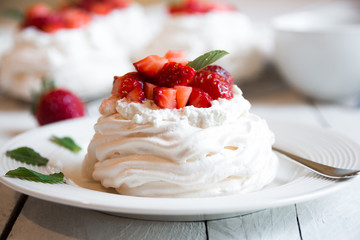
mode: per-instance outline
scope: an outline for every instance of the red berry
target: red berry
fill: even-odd
[[[212,103],[210,102],[213,100],[208,93],[198,88],[194,87],[193,86],[188,103],[188,105],[191,105],[195,107],[202,108],[206,108],[211,107]]]
[[[93,13],[101,15],[105,15],[111,12],[114,8],[112,4],[105,2],[101,2],[93,1],[95,2],[91,2],[89,7],[89,11]]]
[[[32,19],[38,17],[42,17],[50,15],[51,11],[50,7],[47,4],[43,3],[38,3],[31,6],[26,10],[26,14],[25,15],[26,19]]]
[[[144,87],[145,97],[150,100],[153,100],[153,91],[155,87],[157,87],[156,85],[146,82],[144,82]]]
[[[91,17],[88,12],[79,8],[70,8],[66,9],[61,13],[64,20],[64,24],[66,28],[78,28],[86,25],[91,21]]]
[[[206,71],[201,71],[197,73],[196,74],[193,80],[189,85],[192,86],[197,87],[203,90],[211,96],[211,98],[215,100],[219,98],[232,99],[233,97],[232,88],[231,90],[231,85],[227,83],[226,79],[222,76],[214,72]]]
[[[187,105],[190,95],[192,91],[192,87],[182,86],[176,86],[174,87],[177,91],[176,94],[176,98],[177,106],[175,106],[179,109],[185,107]]]
[[[105,0],[105,2],[107,2],[113,5],[114,8],[119,8],[119,9],[128,7],[130,5],[130,1],[128,0]]]
[[[191,67],[182,65],[181,63],[172,62],[166,63],[159,72],[157,76],[156,82],[158,86],[171,87],[175,87],[173,86],[180,85],[184,86],[186,85],[192,80],[196,73],[196,71]]]
[[[168,61],[166,58],[155,55],[151,55],[141,60],[134,63],[133,64],[135,67],[137,71],[149,77],[154,77],[163,67]]]
[[[51,14],[45,18],[45,23],[41,26],[35,26],[37,27],[41,30],[47,33],[53,33],[64,28],[64,22],[62,17],[58,14]]]
[[[205,1],[193,0],[187,0],[183,1],[179,4],[174,5],[170,6],[169,10],[171,14],[181,13],[190,14],[201,13],[205,13],[209,11],[210,10],[208,5]]]
[[[125,97],[137,86],[141,86],[139,87],[143,88],[143,84],[142,79],[139,73],[135,72],[130,72],[120,77],[115,75],[114,79],[113,86],[111,94],[115,96],[117,96],[121,98]]]
[[[175,62],[180,63],[184,65],[185,65],[189,62],[188,61],[186,58],[186,52],[182,50],[169,50],[164,56],[165,58],[169,60],[169,62]]]
[[[176,89],[172,88],[161,87],[158,87],[154,88],[153,96],[155,104],[161,108],[165,108],[172,109],[176,108]]]
[[[140,85],[136,85],[129,93],[130,94],[127,94],[126,98],[131,101],[134,102],[143,102],[145,99],[145,95],[143,90],[141,86]]]
[[[216,65],[209,65],[201,70],[200,72],[203,71],[207,71],[214,72],[222,76],[226,79],[226,82],[232,85],[234,80],[230,73],[226,70],[220,66]]]
[[[35,110],[35,116],[39,124],[43,125],[67,119],[76,118],[84,116],[85,112],[84,105],[80,98],[71,92],[67,90],[63,89],[51,89],[42,94],[39,99],[36,105]]]

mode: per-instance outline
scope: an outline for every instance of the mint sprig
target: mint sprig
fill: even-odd
[[[7,176],[14,177],[31,181],[46,183],[51,183],[49,184],[62,182],[64,179],[64,174],[61,172],[48,175],[43,174],[23,167],[18,167],[17,169],[8,171],[5,175]]]
[[[193,68],[197,71],[198,71],[207,66],[213,63],[224,56],[228,54],[228,52],[224,50],[215,50],[206,53],[198,57],[194,60],[189,62],[186,66],[189,66]]]
[[[38,153],[32,149],[28,147],[22,147],[12,150],[10,150],[6,152],[6,156],[21,162],[33,165],[41,166],[45,166],[48,162],[49,161],[47,158],[43,157]]]
[[[7,18],[17,20],[19,21],[23,21],[24,17],[25,17],[23,12],[18,9],[13,8],[9,8],[9,9],[4,10],[2,13],[3,16]]]
[[[63,137],[61,138],[56,136],[52,136],[50,139],[50,141],[54,142],[54,143],[67,149],[75,153],[80,152],[82,148],[76,144],[74,140],[72,138],[68,137]]]

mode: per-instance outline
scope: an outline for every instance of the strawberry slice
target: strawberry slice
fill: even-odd
[[[192,87],[182,86],[176,86],[174,87],[177,91],[176,94],[176,98],[177,106],[175,106],[179,109],[185,107],[189,99],[190,95],[192,91]]]
[[[226,70],[220,66],[216,65],[209,65],[201,70],[200,72],[203,71],[207,71],[214,72],[224,77],[227,83],[232,85],[234,80],[230,73]]]
[[[191,105],[195,107],[202,108],[206,108],[211,107],[212,103],[210,102],[213,100],[208,93],[198,88],[194,87],[193,86],[188,103],[188,105]]]
[[[185,65],[189,62],[186,58],[186,52],[182,50],[170,50],[163,56],[169,60],[169,62],[175,62],[180,63],[184,65]]]
[[[153,100],[153,91],[156,86],[157,88],[157,86],[148,82],[144,82],[144,87],[145,97],[150,100]]]
[[[145,94],[141,86],[140,85],[136,85],[127,95],[126,98],[131,101],[134,102],[143,102],[145,99]]]
[[[115,96],[117,96],[121,98],[125,97],[137,86],[143,87],[143,83],[140,74],[136,72],[130,72],[120,77],[115,75],[114,79],[113,86],[111,94]]]
[[[186,85],[192,80],[196,73],[196,72],[193,68],[188,66],[184,66],[183,64],[174,62],[169,62],[168,64],[167,62],[159,72],[157,76],[157,79],[154,80],[158,86],[171,87],[175,87],[173,86],[180,85],[184,86]]]
[[[168,61],[166,58],[155,55],[151,55],[141,60],[134,63],[133,64],[135,67],[137,71],[149,77],[154,77],[163,67]]]
[[[161,108],[165,108],[172,109],[176,108],[177,105],[176,100],[176,89],[172,88],[160,87],[156,87],[155,89],[154,87],[153,96],[155,104]]]
[[[211,98],[215,100],[219,98],[232,99],[233,97],[231,86],[226,80],[225,78],[217,73],[208,71],[199,71],[195,76],[193,80],[189,85],[192,86],[197,87],[203,90],[211,96]]]

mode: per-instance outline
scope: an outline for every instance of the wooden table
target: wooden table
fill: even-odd
[[[101,212],[77,208],[45,201],[18,193],[0,183],[0,223],[1,239],[220,239],[303,239],[307,240],[318,239],[360,239],[360,180],[356,179],[353,183],[335,193],[310,201],[279,208],[268,209],[242,216],[219,220],[192,222],[166,222],[138,220],[109,215]],[[279,79],[278,75],[266,74],[261,79],[243,85],[244,96],[252,102],[252,112],[260,115],[265,118],[270,117],[322,127],[330,127],[360,143],[360,109],[333,103],[327,103],[315,102],[305,98],[286,87]],[[4,143],[17,134],[36,127],[36,123],[29,112],[29,105],[0,96],[0,143]],[[97,104],[89,104],[89,115],[96,114]]]

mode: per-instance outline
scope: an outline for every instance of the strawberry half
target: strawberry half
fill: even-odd
[[[187,104],[192,91],[192,87],[182,86],[177,86],[173,87],[177,90],[176,94],[176,98],[177,106],[175,106],[179,109],[185,107]]]
[[[188,103],[188,105],[191,105],[195,107],[202,108],[206,108],[211,107],[212,103],[210,102],[213,100],[208,93],[198,88],[194,87],[193,86]]]
[[[207,71],[214,72],[224,77],[227,83],[232,85],[234,80],[230,73],[226,70],[220,66],[216,65],[209,65],[201,70],[200,72],[203,71]]]
[[[163,67],[168,61],[166,58],[155,55],[151,55],[141,60],[134,63],[133,64],[137,71],[149,77],[154,77]]]
[[[136,72],[130,72],[120,77],[115,75],[114,79],[113,86],[111,94],[118,97],[122,98],[127,96],[136,86],[140,86],[140,88],[143,88],[143,84],[142,79],[140,74]]]
[[[34,113],[39,125],[43,125],[67,119],[76,118],[81,117],[85,115],[85,110],[84,105],[81,99],[71,92],[65,89],[54,88],[49,90],[48,90],[41,94],[37,102],[35,102]]]
[[[176,89],[172,88],[160,87],[156,87],[155,89],[154,87],[153,96],[155,104],[161,108],[165,108],[172,109],[176,108],[177,105],[176,100]]]
[[[158,86],[171,87],[169,88],[179,85],[185,86],[186,85],[192,80],[196,73],[196,72],[193,68],[188,66],[184,66],[183,64],[174,62],[169,62],[168,64],[167,62],[159,72],[156,79],[154,80]]]
[[[224,77],[214,72],[206,71],[199,71],[195,76],[193,80],[189,85],[195,87],[197,87],[203,90],[211,96],[211,98],[215,100],[219,98],[232,99],[233,97],[231,86],[226,80]]]

